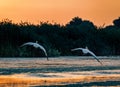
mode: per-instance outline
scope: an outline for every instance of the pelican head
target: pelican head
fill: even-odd
[[[35,42],[38,43],[38,41]]]
[[[85,48],[88,49],[87,45]]]

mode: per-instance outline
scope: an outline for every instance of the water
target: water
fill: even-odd
[[[58,57],[50,58],[50,61],[47,61],[46,58],[0,58],[0,76],[13,75],[18,77],[22,77],[21,76],[22,73],[23,77],[29,77],[46,78],[76,78],[82,75],[83,76],[100,76],[115,75],[119,75],[120,77],[120,58],[118,57],[99,57],[103,64],[102,66],[95,60],[91,57],[76,57],[68,56],[66,57]],[[109,83],[112,82],[111,85],[115,86],[120,85],[120,84],[118,84],[120,80],[118,77],[119,81],[115,81],[111,79],[104,82],[94,82],[86,83],[88,82],[80,83],[70,83],[68,84],[64,83],[64,86],[61,87],[70,87],[87,86],[95,86],[96,84],[100,86],[101,83],[103,87],[104,86],[108,86]],[[32,86],[35,87],[40,87],[40,85],[35,85],[37,86]],[[57,87],[55,86],[53,85],[49,87]],[[58,87],[60,86],[56,86]]]

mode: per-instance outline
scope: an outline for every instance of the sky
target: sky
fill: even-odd
[[[0,0],[0,20],[8,18],[9,19],[16,23],[16,22],[18,23],[22,21],[25,22],[29,22],[37,24],[41,21],[45,22],[48,21],[51,23],[56,23],[63,24],[63,25],[67,23],[73,18],[77,16],[83,19],[84,20],[89,20],[94,23],[94,24],[98,26],[102,26],[103,24],[108,25],[112,24],[112,21],[117,18],[120,17],[120,0]]]

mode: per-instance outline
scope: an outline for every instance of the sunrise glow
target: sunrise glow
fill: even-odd
[[[112,24],[112,21],[120,16],[120,10],[119,12],[120,6],[120,0],[84,0],[0,0],[0,20],[7,18],[13,20],[13,22],[20,22],[21,20],[23,21],[27,21],[33,23],[38,23],[41,21],[58,22],[56,23],[64,24],[68,23],[73,17],[78,16],[84,20],[89,20],[93,22],[96,25],[100,26],[104,24],[104,23],[107,25]]]

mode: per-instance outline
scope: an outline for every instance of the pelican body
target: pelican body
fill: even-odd
[[[102,64],[95,54],[86,47],[87,48],[79,48],[71,49],[71,51],[81,50],[84,54],[88,54],[92,55],[102,66]]]
[[[38,44],[36,40],[36,44],[35,42],[28,42],[21,45],[20,47],[27,46],[25,45],[33,46],[33,47],[41,49],[45,54],[46,58],[47,56],[47,61],[48,59],[49,61],[47,53],[45,49],[42,45]]]

